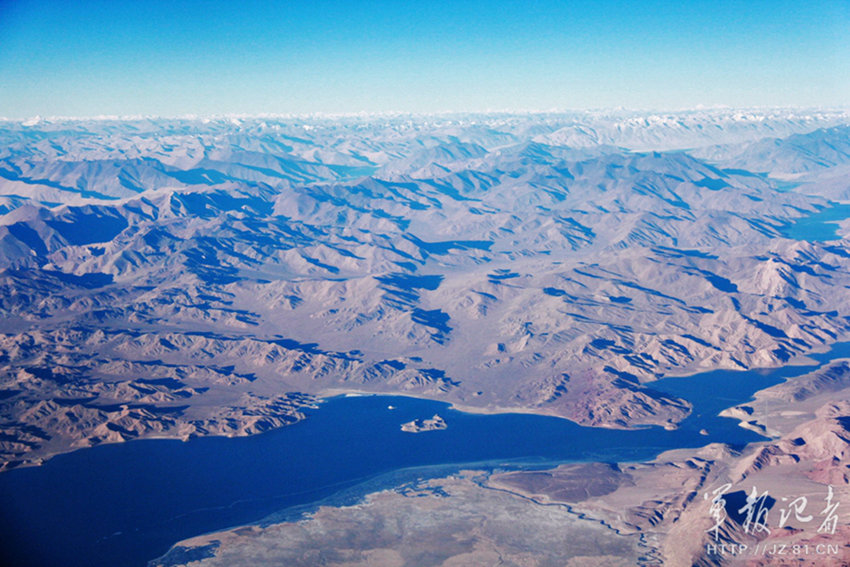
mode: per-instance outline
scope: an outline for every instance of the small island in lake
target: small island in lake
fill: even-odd
[[[431,419],[418,419],[402,424],[401,427],[402,431],[413,433],[417,433],[427,431],[432,431],[446,429],[447,425],[444,419],[436,413]]]

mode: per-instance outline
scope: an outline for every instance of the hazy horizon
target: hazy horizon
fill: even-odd
[[[566,117],[574,114],[577,118],[584,115],[617,116],[656,116],[685,114],[702,112],[707,113],[739,112],[747,113],[830,112],[850,112],[850,104],[829,106],[729,106],[721,105],[672,108],[631,108],[625,107],[530,109],[500,109],[428,111],[393,111],[324,112],[320,111],[299,113],[273,112],[244,113],[228,112],[203,114],[197,113],[175,114],[99,114],[73,116],[69,115],[44,115],[38,114],[19,117],[0,116],[0,121],[18,123],[36,123],[56,121],[122,121],[167,120],[205,121],[224,120],[311,120],[405,118],[424,118],[483,117],[504,116],[508,117],[539,116]]]

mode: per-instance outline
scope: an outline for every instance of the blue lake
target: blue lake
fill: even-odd
[[[838,239],[836,231],[839,227],[836,222],[850,218],[850,204],[834,204],[815,213],[796,220],[781,230],[783,236],[796,240],[815,241],[826,241]]]
[[[693,414],[674,432],[657,427],[626,431],[581,427],[563,419],[530,415],[475,415],[452,410],[444,403],[401,397],[373,396],[332,398],[309,412],[308,419],[286,428],[247,438],[203,438],[187,442],[156,440],[101,446],[55,457],[40,467],[13,470],[0,475],[0,561],[3,565],[116,567],[143,566],[182,538],[259,520],[283,510],[303,511],[319,502],[343,503],[375,490],[419,478],[446,474],[463,466],[500,467],[542,466],[577,460],[625,461],[649,459],[666,449],[699,446],[718,441],[740,446],[762,438],[715,414],[724,408],[748,400],[755,391],[814,369],[815,365],[742,372],[717,371],[690,377],[667,379],[653,383],[652,388],[688,399],[694,406]],[[440,413],[448,422],[448,430],[411,434],[400,431],[400,423]],[[820,362],[850,355],[850,343],[841,343],[829,353],[812,356]]]

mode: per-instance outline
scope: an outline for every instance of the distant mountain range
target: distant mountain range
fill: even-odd
[[[850,247],[845,239],[803,241],[785,237],[791,224],[850,196],[850,112],[707,110],[653,115],[629,113],[354,117],[337,119],[57,120],[0,123],[0,428],[0,460],[6,467],[26,463],[75,447],[155,435],[246,434],[293,422],[316,396],[349,390],[420,395],[486,411],[521,410],[562,416],[587,424],[621,427],[643,424],[675,425],[690,411],[687,403],[651,390],[654,378],[703,370],[774,365],[850,335]]]

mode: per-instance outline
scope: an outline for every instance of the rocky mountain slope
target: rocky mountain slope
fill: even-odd
[[[850,248],[845,240],[801,241],[785,237],[789,226],[839,199],[849,187],[836,172],[846,165],[847,113],[702,111],[676,114],[499,115],[290,119],[44,121],[0,124],[0,462],[4,466],[26,463],[75,447],[150,436],[239,435],[276,427],[300,418],[299,408],[332,391],[351,390],[427,396],[478,411],[534,411],[607,427],[676,423],[689,413],[689,404],[652,390],[654,378],[709,369],[772,366],[850,335]],[[816,171],[818,176],[799,180],[793,190],[770,172]]]

